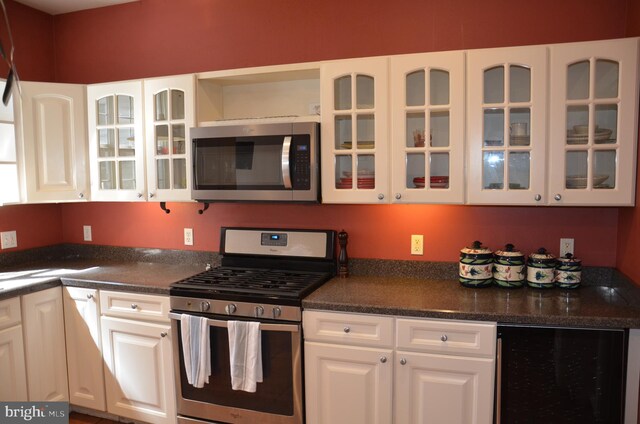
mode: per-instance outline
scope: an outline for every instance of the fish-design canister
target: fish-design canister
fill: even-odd
[[[499,250],[495,252],[494,257],[493,279],[496,285],[507,288],[518,288],[524,286],[526,272],[525,257],[523,253],[515,249],[514,244],[506,244],[504,250]]]
[[[490,249],[483,247],[479,241],[474,241],[471,247],[467,247],[461,250],[459,266],[459,281],[463,286],[475,288],[491,286],[493,280],[493,275],[492,271],[493,265],[493,254]]]
[[[529,255],[527,266],[527,282],[528,286],[536,288],[550,288],[554,287],[556,259],[553,255],[547,252],[545,248],[540,248],[537,253],[533,253]]]
[[[555,278],[556,286],[567,289],[571,289],[579,287],[581,282],[581,273],[582,269],[581,260],[574,257],[571,253],[567,253],[565,256],[558,259],[555,272]]]

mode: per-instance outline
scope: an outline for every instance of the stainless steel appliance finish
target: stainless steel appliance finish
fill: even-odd
[[[301,315],[301,299],[335,274],[335,232],[328,230],[294,230],[242,228],[221,228],[222,265],[174,284],[170,290],[172,330],[175,334],[173,347],[176,375],[178,423],[210,423],[214,422],[235,423],[298,424],[304,423],[303,395]],[[231,319],[256,321],[260,322],[264,380],[253,393],[231,390],[230,378],[227,324]],[[212,371],[210,383],[199,389],[189,385],[186,379],[182,354],[180,320],[183,313],[207,317],[210,328]]]
[[[192,145],[194,178],[192,192],[192,199],[202,201],[233,201],[318,202],[320,194],[319,165],[319,124],[315,122],[282,123],[235,125],[192,128],[190,133]]]

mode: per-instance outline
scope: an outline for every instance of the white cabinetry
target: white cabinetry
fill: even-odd
[[[382,423],[423,424],[437,422],[456,424],[490,424],[493,419],[493,405],[496,329],[495,323],[487,323],[399,318],[358,314],[311,311],[305,311],[303,320],[305,335],[305,366],[307,423]]]
[[[162,424],[176,422],[175,394],[170,326],[168,317],[169,297],[130,293],[101,291],[100,295],[101,308],[103,315],[101,319],[103,353],[106,366],[105,373],[107,411],[117,415],[137,420]]]
[[[22,296],[22,312],[28,383],[29,401],[68,401],[67,371],[62,292],[61,286]]]
[[[22,159],[21,176],[23,191],[23,200],[32,203],[88,200],[89,194],[88,165],[87,161],[85,89],[83,85],[25,82],[21,82],[21,107],[17,116],[18,137],[22,142]]]
[[[87,115],[92,200],[107,201],[146,201],[145,188],[144,140],[143,123],[143,88],[142,81],[132,81],[87,86]]]
[[[0,186],[0,205],[20,202],[20,188],[19,177],[18,158],[21,154],[20,146],[16,141],[16,135],[14,119],[14,109],[19,109],[19,95],[12,93],[12,99],[6,106],[0,101],[0,180],[2,183]],[[0,80],[0,92],[5,90],[6,80]]]
[[[191,180],[192,176],[191,157],[191,146],[189,134],[190,128],[195,126],[195,75],[184,75],[179,76],[144,80],[145,129],[148,200],[165,201],[191,201]]]
[[[0,401],[6,402],[13,401],[28,401],[26,373],[24,354],[23,337],[22,324],[21,326],[20,297],[15,298],[0,301],[0,374],[2,377],[2,384],[0,384]]]
[[[68,371],[69,391],[69,399],[71,404],[102,411],[106,411],[100,327],[100,320],[98,290],[73,287],[64,287],[63,292]]]

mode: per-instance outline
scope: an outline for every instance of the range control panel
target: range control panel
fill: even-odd
[[[288,238],[286,233],[261,233],[261,245],[264,246],[283,246],[281,247],[287,246],[287,238]]]

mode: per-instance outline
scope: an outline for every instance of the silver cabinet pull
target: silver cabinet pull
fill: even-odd
[[[89,300],[94,298],[93,294],[87,294],[86,296]]]
[[[385,196],[383,195],[385,194],[380,193],[379,195],[378,193],[378,198],[379,200],[383,200]]]
[[[143,197],[143,194],[142,193],[138,193],[137,195],[137,199],[138,197],[139,199]]]
[[[405,365],[407,362],[405,358],[403,358],[400,360],[400,364],[402,365]]]
[[[149,195],[150,198],[153,198],[155,195],[152,191]]]
[[[534,198],[536,202],[537,201],[539,201],[543,198],[542,197],[540,194],[536,194]]]
[[[138,308],[138,305],[134,303],[131,304],[131,309],[135,309],[134,310]]]
[[[562,198],[563,197],[559,194],[556,194],[554,197],[554,198],[556,201],[560,201]]]
[[[380,359],[381,364],[382,363],[386,363],[387,361],[387,360],[386,356],[382,356]]]
[[[446,342],[448,340],[448,336],[445,334],[443,335],[442,335],[440,339],[441,339],[442,342]]]
[[[346,328],[345,326],[343,330],[345,333],[349,333],[350,331],[350,327],[346,326]]]
[[[395,199],[398,200],[400,200],[402,196],[400,193],[396,193],[395,195]]]
[[[169,334],[167,332],[163,332],[159,335],[163,338],[165,337]]]
[[[79,193],[78,197],[81,199],[84,198],[84,194],[82,193],[83,192]]]

